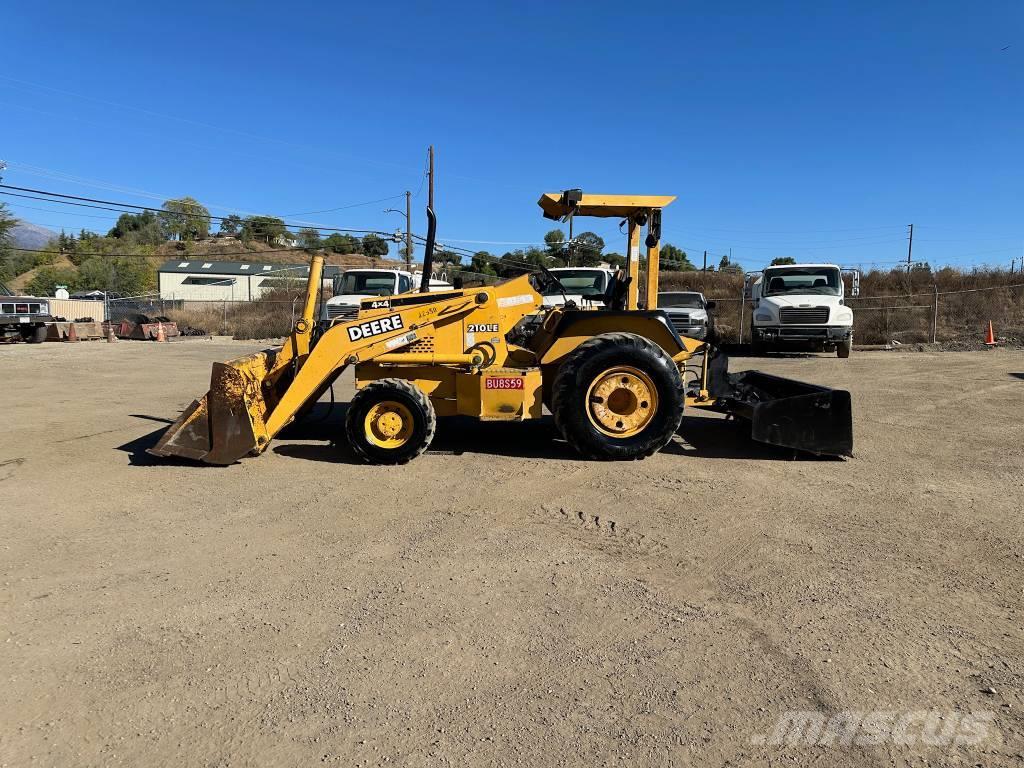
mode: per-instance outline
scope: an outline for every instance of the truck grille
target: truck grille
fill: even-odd
[[[689,314],[669,313],[670,322],[677,332],[687,328],[691,327],[690,317]]]
[[[813,307],[805,308],[785,307],[780,310],[780,319],[783,324],[824,324],[828,322],[829,316],[829,308],[826,306],[822,307]]]
[[[0,307],[0,311],[4,314],[41,314],[41,303],[3,303]]]
[[[359,311],[359,307],[355,305],[351,305],[327,304],[328,319],[336,320],[334,319],[348,320],[355,319]]]

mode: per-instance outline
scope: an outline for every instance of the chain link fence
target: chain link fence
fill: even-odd
[[[844,301],[854,312],[854,343],[870,345],[939,344],[954,348],[972,348],[982,345],[990,320],[999,339],[1016,344],[1024,344],[1024,283],[957,291],[937,291],[899,295],[848,297]],[[750,342],[752,305],[740,296],[711,296],[706,297],[717,302],[713,313],[719,337],[724,342]]]
[[[113,299],[108,301],[108,317],[115,322],[123,320],[138,321],[166,319],[176,322],[180,330],[189,329],[211,335],[226,335],[241,339],[261,339],[282,337],[290,333],[302,308],[302,300],[298,297],[278,299],[262,299],[255,301],[202,301],[171,299],[162,299],[158,297],[134,297],[129,299]]]
[[[987,288],[880,296],[847,297],[846,304],[854,310],[854,336],[856,344],[889,345],[936,343],[952,348],[973,348],[982,344],[989,321],[993,323],[998,337],[1010,343],[1024,344],[1024,283]],[[107,300],[107,317],[116,322],[124,319],[135,320],[141,315],[153,319],[166,317],[180,325],[219,335],[228,335],[241,339],[275,338],[288,335],[302,307],[302,297],[284,295],[252,301],[197,301],[161,298],[156,295]],[[716,296],[711,292],[707,298],[716,302],[713,314],[719,339],[725,343],[749,342],[753,306],[740,295]]]

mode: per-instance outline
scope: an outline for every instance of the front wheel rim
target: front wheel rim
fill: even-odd
[[[377,447],[388,450],[398,449],[406,445],[411,438],[414,430],[414,423],[412,412],[403,404],[396,401],[382,401],[371,407],[364,420],[364,433],[368,442]]]
[[[614,438],[629,438],[641,433],[652,421],[658,410],[658,394],[654,382],[644,371],[632,366],[617,366],[605,370],[592,380],[586,394],[587,414],[592,425],[601,433]]]

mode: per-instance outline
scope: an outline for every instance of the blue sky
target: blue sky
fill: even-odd
[[[498,252],[540,240],[552,224],[539,216],[538,194],[575,186],[593,192],[679,195],[665,215],[664,238],[698,256],[705,248],[754,268],[779,255],[864,265],[897,261],[906,257],[906,224],[915,223],[914,257],[934,264],[1007,264],[1024,253],[1024,8],[1020,2],[662,3],[647,9],[609,2],[436,3],[278,3],[20,3],[5,14],[0,36],[0,156],[9,163],[4,183],[144,204],[189,193],[215,212],[265,213],[337,227],[395,229],[404,219],[382,210],[403,200],[354,205],[414,191],[414,230],[424,231],[423,168],[427,144],[437,145],[439,237],[444,243]],[[16,215],[53,228],[107,230],[105,213],[22,200]],[[591,227],[622,252],[616,222],[600,219]]]

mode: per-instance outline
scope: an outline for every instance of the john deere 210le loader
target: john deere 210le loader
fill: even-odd
[[[434,437],[436,416],[464,415],[490,421],[521,421],[540,418],[546,405],[560,434],[583,456],[604,459],[640,459],[661,450],[678,430],[685,406],[717,410],[750,420],[753,439],[818,454],[851,455],[852,421],[849,393],[755,372],[728,374],[726,359],[704,342],[679,336],[656,305],[661,215],[675,197],[590,195],[574,190],[542,196],[539,203],[547,217],[591,216],[621,218],[628,223],[627,267],[610,284],[601,309],[544,306],[541,291],[559,283],[546,269],[492,286],[427,293],[436,226],[430,209],[422,292],[363,300],[357,318],[334,325],[314,341],[314,317],[321,284],[322,257],[312,257],[303,313],[283,347],[214,365],[209,393],[186,409],[150,452],[159,456],[178,456],[220,465],[263,452],[273,438],[307,406],[311,406],[347,367],[354,367],[357,391],[347,410],[344,435],[356,454],[371,463],[402,464],[423,452]],[[641,229],[646,226],[646,309],[638,310],[639,249]]]

